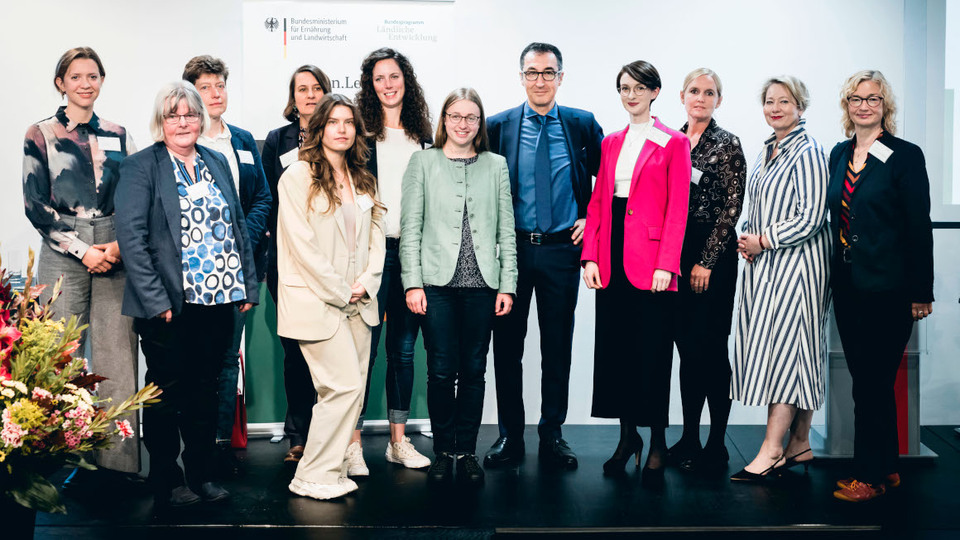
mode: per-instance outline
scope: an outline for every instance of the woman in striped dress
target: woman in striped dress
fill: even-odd
[[[822,405],[824,393],[825,325],[829,294],[828,289],[830,241],[826,220],[827,161],[822,147],[806,132],[802,115],[810,100],[804,83],[794,77],[785,76],[768,79],[761,94],[765,119],[774,131],[761,152],[746,188],[750,204],[737,249],[747,262],[743,272],[730,397],[746,404],[768,406],[767,432],[757,456],[743,470],[732,476],[732,480],[759,481],[775,470],[811,460],[809,433],[813,412]],[[791,435],[785,449],[782,440],[789,429]]]

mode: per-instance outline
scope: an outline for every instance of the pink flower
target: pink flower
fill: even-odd
[[[12,421],[10,408],[3,410],[2,419],[2,430],[0,430],[0,440],[4,445],[19,448],[23,443],[23,437],[27,435],[27,431],[23,429],[20,425]]]
[[[0,326],[0,361],[5,361],[8,357],[13,348],[15,342],[20,338],[22,334],[15,326],[9,325]]]
[[[53,396],[52,393],[44,389],[37,387],[35,387],[32,392],[31,396],[33,400],[52,399]]]
[[[134,436],[134,431],[128,419],[122,421],[116,420],[115,424],[120,435],[122,440],[125,440]]]

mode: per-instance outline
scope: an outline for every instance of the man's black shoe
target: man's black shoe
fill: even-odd
[[[525,453],[525,446],[522,438],[514,437],[500,436],[497,440],[486,453],[483,462],[483,466],[492,468],[516,465],[521,461]]]
[[[157,496],[155,500],[158,506],[163,506],[175,508],[185,507],[199,503],[202,499],[187,486],[181,485],[174,488],[166,494]]]
[[[540,460],[546,464],[569,470],[575,470],[578,466],[578,460],[575,454],[561,437],[555,439],[541,439],[539,449],[539,454]]]
[[[453,480],[454,470],[454,458],[453,454],[446,452],[442,452],[436,456],[427,473],[427,479],[429,483],[439,484],[449,482]]]

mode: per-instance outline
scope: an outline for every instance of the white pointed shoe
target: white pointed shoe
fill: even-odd
[[[413,469],[419,469],[431,466],[431,460],[427,457],[419,453],[410,441],[410,438],[405,436],[400,442],[389,442],[385,453],[386,461],[400,464],[405,467]]]
[[[349,444],[344,457],[347,467],[347,476],[369,476],[369,470],[364,460],[361,444],[355,441]]]
[[[358,489],[358,485],[354,481],[347,478],[338,478],[338,484],[320,484],[301,480],[295,477],[288,486],[289,490],[295,494],[320,500],[325,500],[334,499],[345,495]]]

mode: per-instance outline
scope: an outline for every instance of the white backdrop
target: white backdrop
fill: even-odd
[[[640,58],[650,61],[660,70],[664,89],[652,109],[667,125],[678,129],[685,119],[678,95],[684,74],[705,65],[721,74],[725,98],[715,117],[722,126],[740,136],[751,164],[769,130],[762,118],[757,91],[766,77],[784,72],[805,80],[813,96],[806,126],[828,150],[840,137],[838,100],[839,85],[851,72],[868,67],[883,70],[908,110],[927,110],[930,91],[907,75],[912,63],[927,61],[907,54],[918,40],[936,46],[923,25],[906,26],[911,11],[928,4],[943,7],[943,0],[811,0],[801,4],[787,0],[747,0],[723,3],[707,0],[690,0],[680,3],[632,0],[584,1],[564,0],[459,0],[452,2],[353,2],[352,9],[378,20],[409,12],[432,13],[440,47],[430,47],[431,43],[389,44],[410,55],[434,112],[445,95],[456,86],[473,86],[479,91],[488,114],[520,104],[525,98],[518,75],[520,50],[531,40],[552,42],[562,49],[566,74],[557,100],[562,104],[592,110],[607,133],[620,129],[628,122],[613,86],[620,65]],[[244,13],[255,13],[263,24],[261,3],[238,0],[167,0],[161,3],[50,1],[5,3],[1,10],[6,25],[0,36],[0,69],[9,76],[6,128],[0,131],[0,214],[3,218],[0,252],[8,266],[23,267],[27,246],[37,247],[40,239],[23,215],[20,183],[23,133],[28,125],[53,113],[60,100],[51,83],[56,60],[63,51],[77,45],[90,45],[100,53],[108,73],[96,108],[99,115],[127,126],[141,149],[150,143],[147,122],[154,95],[162,83],[178,78],[187,59],[201,53],[223,58],[230,68],[230,108],[225,119],[251,130],[258,139],[280,124],[290,71],[302,62],[315,63],[337,80],[358,80],[360,58],[388,42],[353,43],[349,50],[334,42],[307,52],[288,43],[286,60],[278,56],[270,69],[249,69],[251,56],[267,53],[244,34]],[[922,415],[922,423],[960,423],[959,370],[954,369],[956,310],[943,309],[929,322],[923,376]],[[594,294],[583,288],[577,314],[569,423],[590,423]],[[938,234],[938,308],[956,306],[956,271],[956,249],[945,249]],[[539,387],[538,336],[534,324],[530,328],[524,385],[529,422],[537,421]],[[764,422],[765,410],[734,405],[731,423]],[[926,122],[920,133],[911,132],[915,119],[900,117],[901,131],[921,145],[943,142],[927,139]],[[292,2],[291,12],[316,12],[344,4]],[[483,422],[495,421],[492,362]],[[681,420],[675,376],[670,420]],[[942,166],[931,162],[931,177],[939,190]],[[870,37],[853,30],[869,23]],[[917,87],[928,95],[906,94]]]

